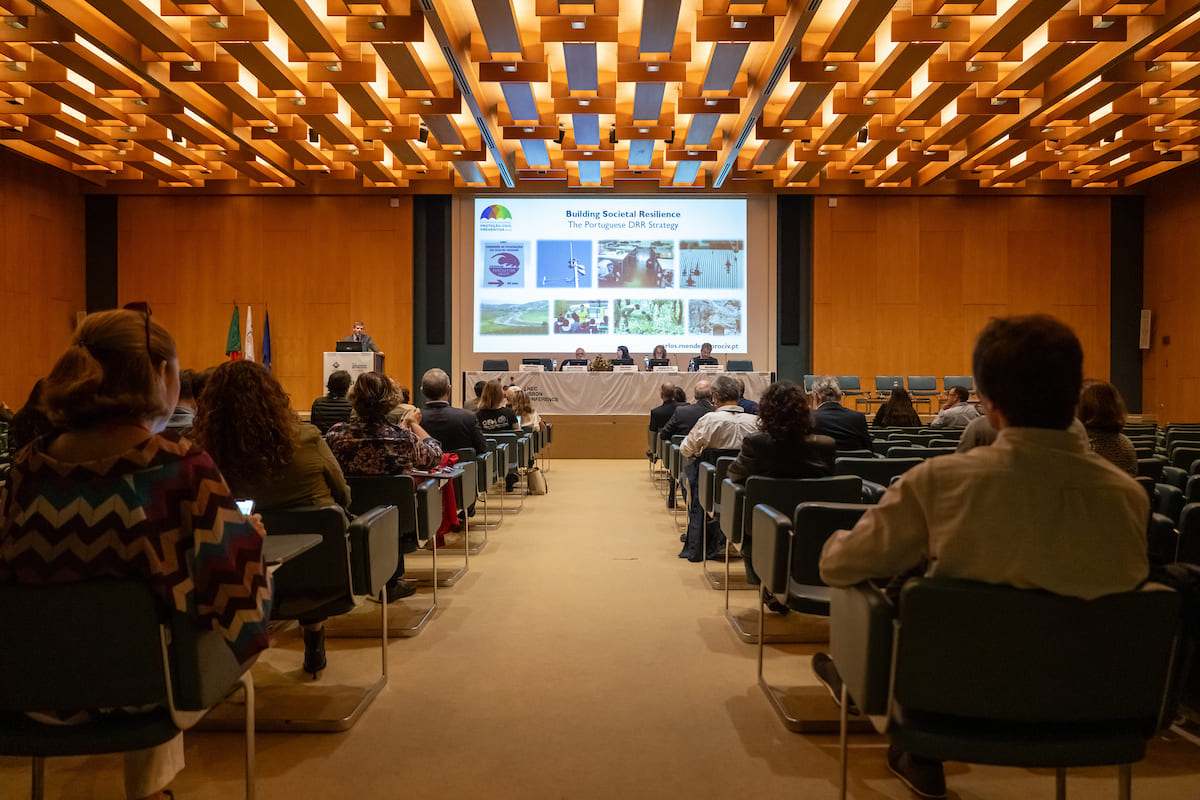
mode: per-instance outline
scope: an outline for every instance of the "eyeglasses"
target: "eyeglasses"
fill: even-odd
[[[147,355],[152,356],[150,341],[150,323],[151,309],[147,301],[137,301],[125,304],[122,309],[144,312],[145,316],[145,338]]]

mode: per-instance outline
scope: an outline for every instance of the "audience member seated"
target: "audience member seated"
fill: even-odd
[[[400,424],[391,423],[386,417],[398,400],[394,386],[386,376],[376,372],[365,372],[358,377],[348,396],[358,420],[334,425],[324,437],[345,475],[391,475],[408,474],[415,470],[430,470],[439,466],[442,454],[441,445],[422,428],[422,413],[417,408],[410,412]],[[386,586],[388,601],[413,594],[415,582],[403,580],[404,565],[402,557],[397,570]]]
[[[464,402],[463,409],[472,413],[476,412],[478,408],[480,398],[486,381],[481,380],[475,382],[473,389],[474,397]]]
[[[673,409],[670,419],[660,428],[660,435],[665,439],[688,434],[701,417],[715,409],[712,400],[712,391],[710,381],[701,378],[694,386],[694,402],[690,404],[677,404]]]
[[[191,370],[180,370],[180,387],[179,398],[166,427],[167,431],[183,436],[188,435],[192,427],[196,411],[196,399],[194,393],[194,379],[195,373]]]
[[[922,423],[914,407],[909,393],[902,387],[897,386],[892,389],[889,399],[882,403],[877,411],[873,422],[876,427],[915,426],[920,426]]]
[[[744,483],[751,476],[777,478],[812,478],[833,475],[836,444],[830,436],[813,434],[813,423],[807,396],[802,387],[790,381],[780,381],[770,385],[764,393],[757,418],[757,431],[746,435],[741,445],[741,451],[725,476],[736,483]],[[755,586],[762,583],[753,568],[751,532],[747,526],[743,526],[742,552],[748,582]],[[767,605],[778,613],[787,613],[787,607],[771,597]]]
[[[24,406],[15,413],[10,424],[9,433],[9,453],[14,453],[40,436],[54,432],[56,428],[47,415],[43,399],[44,378],[36,382],[29,395]]]
[[[394,378],[389,378],[396,392],[396,401],[387,416],[388,420],[396,425],[401,425],[404,419],[410,411],[415,410],[416,406],[411,403],[411,394],[406,387]]]
[[[969,392],[964,386],[954,386],[946,389],[944,403],[940,411],[930,423],[931,428],[949,427],[954,428],[964,428],[972,421],[979,417],[980,413],[973,405],[968,402]]]
[[[694,562],[721,557],[725,547],[725,538],[718,525],[707,516],[699,504],[698,493],[699,465],[705,458],[706,451],[737,450],[741,447],[744,437],[755,432],[758,421],[756,416],[745,412],[738,404],[739,388],[736,379],[722,374],[711,384],[716,409],[696,422],[680,446],[680,454],[688,460],[685,466],[685,478],[689,483],[688,526],[680,556]],[[703,539],[707,539],[708,553],[701,552]]]
[[[586,361],[588,360],[586,352],[583,348],[577,348],[572,356],[567,359],[563,359],[559,366],[559,371],[562,371],[567,365],[566,361],[571,360]]]
[[[281,385],[266,368],[248,360],[223,363],[213,371],[201,400],[192,435],[220,467],[235,497],[253,499],[260,512],[311,506],[349,506],[350,494],[341,469],[316,426],[299,421]],[[301,619],[305,649],[303,669],[314,677],[327,666],[324,645],[324,617]]]
[[[759,403],[744,397],[745,389],[745,381],[740,377],[734,376],[738,383],[740,392],[739,395],[738,404],[742,409],[748,413],[755,414],[759,414]]]
[[[517,415],[513,410],[505,405],[505,394],[498,381],[490,381],[485,385],[476,415],[484,434],[519,430]],[[506,475],[506,491],[512,491],[519,478],[518,473],[510,470]]]
[[[871,450],[871,439],[867,426],[865,414],[845,407],[841,405],[842,392],[835,376],[823,374],[815,379],[812,386],[812,393],[819,405],[813,413],[814,423],[814,433],[833,438],[839,451],[864,450]]]
[[[704,342],[701,346],[700,354],[689,361],[688,371],[694,372],[698,370],[702,359],[712,359],[712,347],[711,343]]]
[[[1078,405],[1078,418],[1085,428],[1090,449],[1132,476],[1138,476],[1138,467],[1136,451],[1130,439],[1122,433],[1126,420],[1126,412],[1122,397],[1114,385],[1106,381],[1090,380],[1084,382]]]
[[[978,337],[972,361],[977,388],[997,438],[989,448],[927,460],[908,471],[850,531],[837,531],[825,545],[820,564],[822,579],[831,586],[848,586],[867,580],[918,574],[972,580],[1089,599],[1138,587],[1148,576],[1145,528],[1150,508],[1146,492],[1131,477],[1091,451],[1070,428],[1082,381],[1082,347],[1070,328],[1050,316],[1040,315],[991,320]],[[946,795],[942,763],[891,748],[887,758],[889,768],[922,798]],[[841,678],[826,654],[813,656],[813,670],[830,691],[840,698]]]
[[[488,452],[490,448],[482,433],[477,416],[466,410],[453,408],[450,404],[452,388],[448,374],[440,368],[434,368],[427,371],[422,378],[420,389],[425,401],[422,413],[422,425],[429,435],[438,440],[444,453],[470,447],[480,454]]]
[[[71,347],[60,357],[43,383],[45,410],[59,430],[35,441],[16,457],[3,498],[3,520],[0,524],[0,583],[61,584],[104,578],[143,580],[165,606],[192,617],[200,627],[218,630],[236,657],[244,663],[268,645],[269,587],[261,556],[263,531],[257,516],[243,517],[211,456],[186,439],[160,436],[176,404],[179,382],[175,343],[169,333],[150,318],[149,311],[110,310],[89,315],[78,327]],[[125,754],[126,797],[162,800],[171,796],[165,788],[185,765],[182,734],[160,746]],[[64,722],[83,722],[100,714],[129,712],[110,710],[84,710]]]
[[[327,381],[327,395],[314,400],[311,407],[310,421],[323,435],[336,423],[350,421],[351,407],[346,396],[351,384],[351,374],[345,370],[337,370],[331,373]]]
[[[659,431],[671,417],[679,403],[676,397],[676,385],[671,382],[664,382],[660,387],[660,405],[650,410],[649,431],[654,432]]]

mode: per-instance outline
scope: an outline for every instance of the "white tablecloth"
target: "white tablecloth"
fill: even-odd
[[[691,403],[693,385],[702,378],[712,379],[722,373],[662,372],[612,373],[608,372],[573,373],[555,372],[512,372],[464,372],[464,383],[468,398],[472,396],[474,384],[478,381],[500,379],[504,385],[515,384],[525,389],[539,414],[587,415],[645,415],[660,403],[660,386],[667,381],[684,388]],[[757,400],[771,382],[771,372],[737,372],[728,374],[744,381],[746,398]]]

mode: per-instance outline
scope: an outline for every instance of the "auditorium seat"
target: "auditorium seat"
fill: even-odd
[[[974,393],[974,386],[973,377],[969,375],[960,375],[956,376],[945,376],[943,384],[945,391],[955,386],[960,386],[966,388],[969,393]]]
[[[844,396],[856,396],[865,394],[861,387],[860,378],[856,375],[838,375],[836,378],[839,388]]]
[[[910,394],[915,397],[924,397],[933,396],[938,394],[936,383],[936,379],[932,376],[908,376],[908,389]]]
[[[727,361],[726,368],[728,372],[752,372],[754,369],[752,360],[734,360],[732,359]]]
[[[903,376],[895,375],[876,375],[874,386],[876,394],[882,397],[890,395],[893,388],[905,388],[904,380]]]
[[[509,370],[509,364],[507,359],[483,359],[482,371],[488,372],[493,371],[499,371],[504,372]]]

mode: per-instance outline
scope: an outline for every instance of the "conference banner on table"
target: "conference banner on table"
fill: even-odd
[[[475,199],[474,350],[481,353],[570,352],[582,346],[589,354],[610,353],[622,344],[634,352],[649,352],[660,343],[673,352],[693,354],[707,341],[719,355],[746,353],[746,265],[747,207],[745,199],[705,198],[495,198]]]

